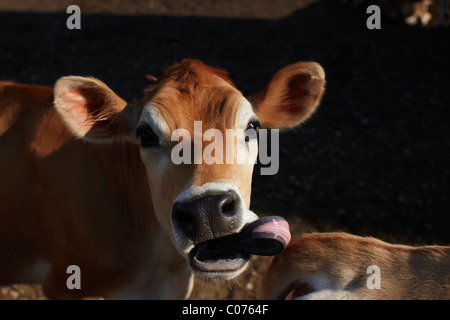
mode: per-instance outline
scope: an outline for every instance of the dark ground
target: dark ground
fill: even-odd
[[[327,74],[327,90],[319,110],[299,129],[284,132],[280,136],[280,172],[274,176],[254,175],[252,208],[257,212],[283,215],[290,219],[296,218],[318,231],[343,230],[356,234],[376,236],[385,240],[415,244],[450,244],[450,138],[450,28],[423,29],[406,27],[383,19],[381,30],[367,30],[365,11],[338,5],[335,1],[319,1],[280,20],[229,18],[154,16],[82,15],[82,30],[69,31],[65,25],[68,15],[64,13],[24,13],[0,12],[0,78],[50,86],[62,75],[91,75],[101,79],[125,99],[140,98],[147,84],[144,74],[158,75],[161,69],[186,57],[198,58],[209,64],[226,68],[244,94],[250,94],[262,87],[279,68],[296,61],[313,60],[321,63]]]

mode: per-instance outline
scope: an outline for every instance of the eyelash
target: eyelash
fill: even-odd
[[[140,138],[142,148],[143,147],[155,147],[159,145],[159,140],[158,136],[157,136],[149,125],[140,125],[136,130],[136,135],[139,139]]]
[[[155,147],[159,145],[159,140],[158,136],[157,136],[149,125],[143,124],[145,125],[140,125],[136,130],[136,137],[140,139],[142,148],[143,147]],[[258,136],[260,125],[259,121],[251,121],[248,125],[246,131],[251,129],[256,131],[257,136]],[[245,142],[249,142],[250,138],[247,134],[245,137]]]
[[[246,131],[251,129],[256,131],[257,136],[258,138],[258,135],[260,127],[260,122],[256,120],[257,121],[251,121],[248,125]],[[245,141],[248,142],[249,142],[250,138],[247,134],[245,137]]]

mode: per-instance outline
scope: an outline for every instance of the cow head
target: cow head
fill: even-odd
[[[197,60],[184,60],[165,70],[159,79],[152,79],[153,83],[145,92],[145,96],[141,103],[134,105],[125,102],[103,83],[97,79],[73,76],[61,78],[55,85],[55,107],[65,123],[75,136],[93,143],[108,143],[115,140],[121,140],[140,145],[142,161],[146,168],[155,214],[160,224],[170,237],[179,252],[187,258],[193,272],[203,277],[229,279],[234,277],[245,269],[249,257],[235,249],[225,248],[212,240],[238,233],[247,225],[258,218],[249,208],[253,168],[257,155],[256,131],[260,125],[275,128],[293,127],[305,120],[316,109],[324,90],[324,70],[316,63],[297,63],[286,67],[278,72],[265,88],[247,100],[235,86],[224,71],[210,67]],[[233,129],[236,136],[232,138],[230,150],[225,148],[231,138],[226,135],[226,129]],[[224,159],[236,160],[240,155],[249,160],[242,164],[230,162]],[[178,164],[173,158],[175,148],[179,149],[175,154],[185,160]],[[214,156],[215,161],[208,164],[204,153]],[[215,146],[211,153],[211,144]]]

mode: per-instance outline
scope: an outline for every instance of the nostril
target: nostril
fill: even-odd
[[[236,202],[234,198],[230,195],[229,196],[222,200],[221,204],[220,205],[220,210],[223,215],[228,216],[234,216],[236,213]]]
[[[218,237],[227,235],[234,231],[239,220],[238,216],[241,204],[239,196],[233,191],[224,192],[204,195],[196,198],[182,201],[177,201],[173,204],[171,216],[172,225],[175,233],[188,239],[194,243],[198,243]]]
[[[187,234],[193,231],[194,227],[194,221],[192,218],[190,213],[183,209],[181,204],[175,203],[173,207],[172,220],[172,221],[176,227],[177,228],[181,230]]]

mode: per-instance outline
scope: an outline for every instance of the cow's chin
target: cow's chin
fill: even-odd
[[[233,248],[222,246],[220,242],[214,239],[196,244],[188,255],[188,259],[190,268],[195,275],[206,280],[229,280],[234,278],[243,272],[248,265],[249,260],[251,256],[250,253]]]

